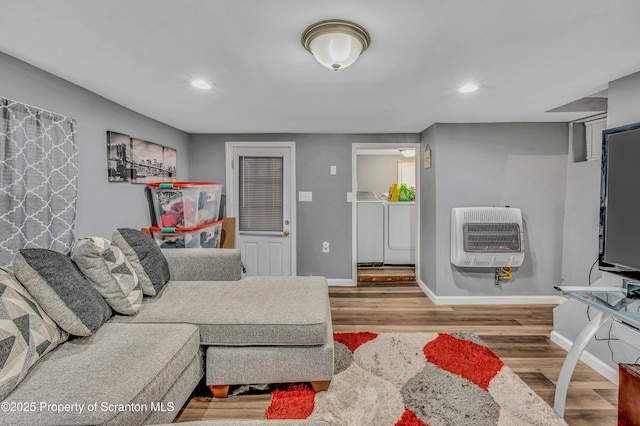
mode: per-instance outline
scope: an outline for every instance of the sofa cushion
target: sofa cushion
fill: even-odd
[[[327,281],[322,277],[251,277],[236,281],[170,281],[158,297],[144,300],[139,313],[133,317],[115,317],[115,321],[174,323],[190,323],[199,325],[202,345],[250,346],[255,345],[321,345],[325,343],[327,326],[330,321]]]
[[[71,254],[72,259],[90,283],[103,297],[113,310],[119,313],[128,315],[135,314],[140,308],[143,294],[138,281],[137,275],[121,250],[106,239],[101,237],[88,237],[80,240],[75,244]]]
[[[33,412],[2,412],[2,423],[14,425],[59,424],[117,424],[126,425],[141,424],[153,410],[164,409],[172,410],[174,418],[181,406],[161,407],[151,405],[160,402],[187,368],[196,360],[199,365],[199,373],[202,378],[202,358],[197,327],[187,324],[121,324],[108,322],[90,337],[70,339],[36,365],[25,379],[4,402],[37,401],[37,410]],[[70,404],[66,410],[54,411],[55,404]],[[88,405],[97,403],[97,410],[88,410]],[[43,409],[40,402],[44,402],[48,405]],[[83,413],[79,413],[79,407],[84,407]]]
[[[165,257],[169,266],[171,279],[177,281],[227,281],[240,280],[242,277],[242,267],[240,250],[236,249],[222,249],[200,248],[188,249],[161,249]]]
[[[67,336],[37,304],[26,290],[15,278],[12,273],[0,268],[0,400],[4,398],[24,377],[32,366],[43,356],[65,340]]]
[[[71,334],[79,336],[87,336],[93,333],[106,321],[112,316],[112,311],[100,294],[90,285],[70,257],[54,251],[45,249],[22,249],[15,257],[13,263],[14,274],[48,315],[64,330]]]
[[[120,228],[113,232],[112,242],[116,245],[123,251],[126,257],[136,272],[144,294],[150,296],[155,296],[164,286],[169,281],[170,277],[169,267],[160,248],[151,237],[136,229],[124,228]]]

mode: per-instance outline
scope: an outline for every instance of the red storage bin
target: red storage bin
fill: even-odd
[[[215,222],[192,228],[186,228],[160,227],[154,226],[150,228],[153,237],[157,244],[162,248],[219,248],[223,220],[220,220]]]
[[[222,193],[223,184],[211,182],[164,182],[148,184],[151,194],[157,225],[161,228],[192,228],[217,221]]]

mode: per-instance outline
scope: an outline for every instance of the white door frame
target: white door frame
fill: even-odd
[[[255,141],[247,142],[225,141],[225,169],[226,191],[226,207],[228,216],[235,217],[234,206],[234,184],[232,164],[233,156],[233,149],[238,147],[247,148],[288,148],[291,154],[290,187],[290,233],[289,237],[291,244],[291,275],[295,277],[297,270],[297,256],[296,243],[297,229],[296,206],[296,163],[295,142],[291,141]],[[236,234],[239,221],[236,220]]]
[[[357,285],[357,190],[357,151],[363,149],[415,149],[416,153],[415,162],[416,194],[416,216],[415,229],[418,234],[415,243],[415,270],[416,280],[419,280],[420,274],[420,206],[421,202],[420,191],[420,170],[421,160],[420,143],[353,143],[352,146],[352,235],[352,277],[353,285]]]

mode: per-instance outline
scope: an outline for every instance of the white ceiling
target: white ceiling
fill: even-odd
[[[272,132],[355,133],[419,132],[436,122],[569,121],[592,113],[544,113],[551,109],[606,89],[608,82],[640,70],[640,0],[404,0],[400,1],[380,0],[73,0],[0,0],[0,50],[63,78],[147,116],[191,133],[268,133]],[[300,44],[301,33],[312,23],[329,18],[349,19],[364,26],[371,33],[372,45],[353,66],[337,72],[321,67]],[[203,92],[188,85],[190,78],[205,78],[214,84],[214,90]],[[466,81],[480,82],[480,91],[462,96],[455,89]]]

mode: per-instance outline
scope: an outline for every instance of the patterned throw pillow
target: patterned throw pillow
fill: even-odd
[[[114,311],[127,315],[132,315],[138,312],[141,306],[143,294],[135,272],[120,249],[103,237],[92,237],[79,240],[72,250],[71,257],[92,286],[101,294]]]
[[[10,272],[0,269],[0,400],[10,393],[25,376],[30,368],[44,355],[66,340],[67,334],[61,331],[53,321],[38,305],[31,296]]]
[[[153,296],[157,295],[164,286],[169,281],[170,277],[168,264],[160,248],[153,239],[139,230],[127,228],[120,228],[113,232],[112,242],[121,249],[137,274],[144,295]]]
[[[71,334],[79,336],[88,336],[92,334],[105,322],[112,316],[112,310],[98,291],[89,284],[70,257],[50,249],[21,249],[12,262],[15,276],[19,280],[48,315],[64,330]]]

